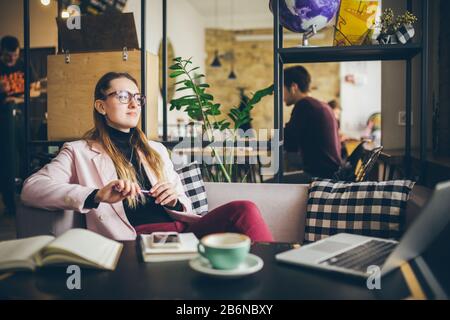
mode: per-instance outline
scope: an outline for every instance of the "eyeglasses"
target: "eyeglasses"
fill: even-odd
[[[138,106],[142,106],[145,105],[146,100],[145,96],[138,93],[134,94],[130,93],[129,91],[121,90],[119,91],[112,92],[106,95],[109,97],[114,95],[118,97],[119,102],[123,104],[127,104],[131,103],[132,99],[134,98]]]

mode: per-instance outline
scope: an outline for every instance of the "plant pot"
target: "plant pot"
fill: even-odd
[[[406,24],[408,25],[402,25],[395,34],[397,38],[400,43],[405,44],[407,43],[414,37],[415,33],[414,27],[410,24]]]
[[[398,42],[397,35],[395,34],[380,34],[377,39],[378,40],[380,44],[397,44]]]

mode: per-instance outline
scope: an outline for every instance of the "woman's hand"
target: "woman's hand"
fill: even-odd
[[[161,204],[162,206],[166,205],[171,207],[175,207],[177,203],[178,199],[178,193],[176,192],[175,187],[172,183],[168,182],[159,182],[153,186],[150,190],[150,195],[155,198],[155,203],[157,204]]]
[[[125,180],[114,180],[109,183],[104,187],[98,191],[95,197],[95,202],[115,203],[123,200],[128,197],[134,197],[142,191],[138,184]]]

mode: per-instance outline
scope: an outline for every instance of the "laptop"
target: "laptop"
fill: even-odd
[[[338,234],[304,246],[275,255],[278,261],[363,277],[368,277],[370,273],[368,268],[374,265],[380,267],[381,275],[385,275],[411,259],[418,257],[444,229],[448,225],[450,218],[450,180],[437,185],[430,200],[411,226],[405,233],[399,242],[391,240],[344,233]]]

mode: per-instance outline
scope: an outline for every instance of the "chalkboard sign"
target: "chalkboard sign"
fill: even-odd
[[[71,29],[67,27],[67,20],[62,18],[57,18],[58,30],[62,49],[67,50],[73,53],[78,52],[109,51],[121,50],[125,47],[130,50],[133,49],[139,49],[139,46],[133,13],[116,13],[112,14],[106,13],[98,15],[81,15],[81,29]]]
[[[82,14],[97,15],[103,13],[119,13],[123,11],[128,0],[80,0],[76,1],[70,0],[63,0],[63,4],[66,8],[71,5],[79,5]]]

